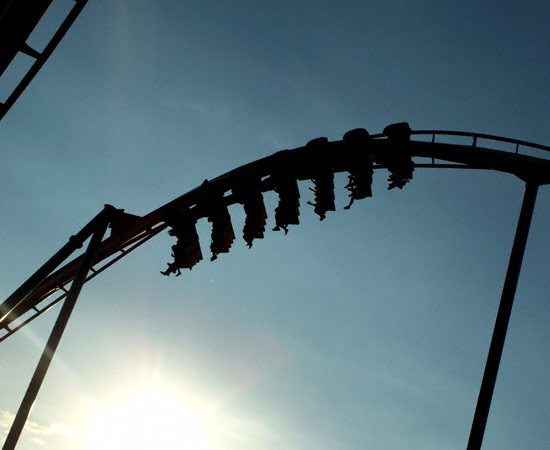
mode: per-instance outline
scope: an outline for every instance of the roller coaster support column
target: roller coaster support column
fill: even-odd
[[[497,315],[478,399],[468,442],[467,450],[480,450],[486,425],[499,366],[512,307],[531,221],[539,184],[527,182],[513,245],[501,297],[501,300]]]
[[[16,445],[45,376],[71,314],[82,287],[86,279],[88,272],[92,266],[99,246],[107,229],[112,211],[112,207],[105,209],[101,214],[103,215],[102,219],[96,226],[87,249],[78,268],[75,278],[72,283],[68,294],[64,302],[33,376],[30,382],[5,442],[2,450],[14,450]]]
[[[13,293],[1,306],[6,309],[0,308],[0,322],[15,308],[48,276],[75,251],[81,248],[83,244],[102,222],[106,214],[111,214],[116,209],[110,205],[105,205],[105,209],[98,214],[83,228],[75,235],[70,238],[68,242]]]

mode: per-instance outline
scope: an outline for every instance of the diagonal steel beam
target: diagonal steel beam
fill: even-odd
[[[51,332],[50,336],[20,406],[5,442],[3,446],[3,450],[14,450],[39,391],[58,345],[67,324],[88,272],[92,266],[98,249],[109,223],[109,216],[107,208],[102,217],[103,220],[97,224],[85,254],[81,261],[77,273]]]
[[[481,447],[490,407],[504,344],[523,258],[539,185],[527,182],[522,205],[504,284],[489,351],[469,438],[467,450],[479,450]]]
[[[0,306],[0,323],[6,318],[16,306],[23,302],[28,295],[54,270],[64,261],[77,249],[82,247],[82,245],[89,237],[97,227],[97,225],[103,221],[106,215],[110,214],[116,209],[110,205],[105,205],[105,209],[103,210],[75,235],[70,238],[68,243],[66,244],[28,279]]]

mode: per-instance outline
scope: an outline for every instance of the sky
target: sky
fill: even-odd
[[[405,189],[387,191],[387,171],[376,171],[372,198],[357,202],[347,211],[346,173],[335,177],[337,209],[321,223],[309,205],[312,183],[301,182],[301,223],[287,234],[269,231],[250,248],[238,237],[230,253],[208,262],[209,223],[197,223],[205,260],[178,278],[161,276],[175,241],[164,232],[85,285],[19,443],[18,450],[152,448],[206,450],[338,450],[465,449],[524,190],[523,182],[511,175],[493,172],[418,168]],[[401,1],[305,1],[301,2],[90,0],[58,48],[1,123],[2,163],[0,167],[1,217],[0,299],[6,298],[108,203],[142,216],[204,182],[246,163],[321,136],[338,141],[347,130],[360,127],[377,134],[388,124],[407,120],[411,128],[475,131],[550,145],[549,2]],[[550,440],[548,379],[550,375],[549,342],[550,241],[546,232],[550,217],[550,194],[544,185],[539,192],[483,446],[484,450],[546,449]],[[0,443],[16,412],[56,316],[54,309],[0,344]],[[41,50],[49,31],[72,1],[54,0],[54,8],[28,42]],[[22,55],[1,81],[2,100],[28,60]],[[236,234],[240,236],[245,214],[238,205],[229,208]],[[275,193],[265,194],[269,229],[274,226]]]

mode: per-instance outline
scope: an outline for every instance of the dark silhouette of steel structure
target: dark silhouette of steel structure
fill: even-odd
[[[389,169],[389,188],[403,188],[412,178],[414,168],[446,168],[495,170],[515,175],[525,182],[525,192],[470,433],[466,450],[480,450],[497,376],[532,216],[539,186],[550,184],[550,160],[522,154],[520,148],[549,152],[550,147],[518,140],[470,132],[427,130],[411,131],[407,123],[389,125],[382,134],[370,135],[364,129],[350,130],[341,141],[330,142],[325,138],[315,139],[303,147],[282,151],[238,168],[203,184],[143,217],[132,215],[108,205],[11,295],[0,306],[0,343],[63,300],[62,307],[2,449],[11,450],[15,448],[83,285],[160,232],[171,226],[169,233],[178,239],[172,250],[173,260],[162,274],[179,276],[182,269],[191,268],[203,258],[195,227],[196,221],[206,217],[212,224],[212,261],[220,253],[228,252],[235,237],[227,207],[236,203],[242,203],[247,214],[243,236],[250,248],[254,239],[264,237],[266,220],[263,192],[274,190],[279,194],[279,204],[275,212],[276,230],[288,231],[288,226],[299,224],[299,192],[297,182],[310,179],[314,184],[315,201],[311,204],[322,221],[328,211],[334,211],[334,173],[349,171],[349,208],[356,200],[370,197],[373,169]],[[0,77],[20,52],[35,58],[35,62],[0,107],[0,121],[36,75],[86,5],[87,0],[78,0],[41,53],[27,45],[27,40],[53,0],[0,0]],[[57,268],[89,239],[86,252],[59,268]],[[473,140],[467,144],[441,142],[446,136]],[[479,146],[480,141],[493,143],[499,150]],[[108,226],[111,230],[109,238],[104,238]],[[411,140],[411,136],[418,136],[425,139]]]
[[[228,252],[235,237],[226,207],[238,203],[243,204],[247,216],[243,236],[250,247],[254,238],[263,238],[265,229],[265,210],[262,193],[273,190],[279,194],[279,204],[275,212],[276,228],[286,230],[289,225],[298,223],[299,192],[297,182],[312,179],[315,189],[314,211],[323,219],[327,212],[334,210],[334,173],[349,172],[349,204],[372,195],[370,187],[374,170],[385,169],[389,171],[389,188],[401,188],[411,180],[414,168],[441,168],[495,170],[515,175],[525,182],[525,192],[490,346],[468,442],[467,450],[480,450],[494,388],[538,189],[550,182],[550,160],[544,158],[550,147],[518,140],[470,132],[426,130],[412,131],[406,122],[387,126],[383,133],[371,135],[364,129],[350,130],[342,140],[329,142],[326,138],[315,139],[302,147],[282,151],[242,166],[204,183],[192,190],[144,216],[132,215],[108,205],[6,300],[0,306],[1,342],[64,299],[62,308],[2,450],[14,449],[83,284],[162,231],[171,226],[170,234],[178,239],[172,248],[174,261],[169,263],[164,275],[179,274],[183,268],[190,268],[203,258],[194,226],[197,220],[207,218],[213,225],[211,249],[214,260],[218,253]],[[86,252],[57,268],[90,238]],[[540,151],[540,158],[524,154],[523,149]],[[463,144],[444,142],[447,138],[469,140]],[[111,228],[110,237],[103,238],[107,227]],[[486,143],[498,149],[484,147],[481,143]]]
[[[53,52],[87,3],[87,0],[75,0],[75,4],[43,50],[39,52],[28,45],[27,40],[52,2],[52,0],[34,0],[30,1],[18,0],[0,0],[0,76],[4,73],[19,52],[35,58],[35,61],[5,101],[0,103],[0,121],[26,88]]]

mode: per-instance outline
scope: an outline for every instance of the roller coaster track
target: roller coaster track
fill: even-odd
[[[182,210],[188,210],[195,221],[207,216],[213,192],[221,195],[224,206],[240,203],[240,199],[235,193],[236,187],[245,186],[253,180],[259,180],[261,192],[275,190],[274,175],[283,172],[298,181],[312,179],[321,168],[329,168],[332,173],[349,171],[362,155],[372,155],[375,169],[387,168],[387,156],[399,151],[414,159],[414,168],[443,168],[497,170],[515,175],[525,181],[540,185],[550,183],[550,160],[541,156],[550,155],[550,147],[518,140],[470,132],[428,130],[410,131],[411,137],[419,137],[397,143],[383,134],[376,134],[360,144],[343,140],[330,142],[319,138],[302,147],[282,151],[242,166],[204,183],[192,190],[142,217],[130,215],[116,209],[111,225],[111,235],[101,243],[91,272],[85,281],[90,280],[168,227],[169,219]],[[64,299],[74,278],[82,255],[32,284],[28,292],[16,291],[0,305],[0,327],[3,331],[0,342],[6,339]],[[463,139],[464,143],[449,143],[442,140]],[[526,155],[526,151],[539,152],[541,157]],[[68,246],[79,247],[74,242],[79,240],[72,237]],[[501,147],[499,150],[487,147]]]
[[[3,447],[3,450],[14,450],[83,285],[159,233],[171,226],[169,234],[178,238],[172,249],[173,261],[163,275],[180,274],[182,268],[191,268],[203,258],[195,226],[197,220],[205,218],[212,222],[212,260],[220,253],[228,252],[235,237],[227,207],[237,203],[243,204],[246,216],[243,237],[250,247],[254,238],[264,238],[266,215],[262,193],[273,190],[279,194],[279,204],[275,211],[276,230],[299,224],[299,196],[298,181],[311,180],[314,184],[314,211],[323,220],[328,211],[334,211],[334,173],[349,172],[349,208],[354,201],[372,196],[371,186],[374,169],[386,169],[390,172],[388,189],[404,187],[411,179],[415,168],[442,168],[494,170],[515,175],[526,183],[525,193],[472,425],[467,450],[480,450],[496,380],[531,219],[539,186],[550,183],[550,161],[547,157],[550,147],[518,140],[470,132],[426,130],[411,131],[407,123],[388,125],[381,134],[371,135],[364,129],[351,130],[345,134],[342,140],[330,142],[325,138],[314,139],[302,147],[282,151],[242,166],[211,180],[207,180],[194,189],[142,217],[129,214],[108,205],[9,297],[0,306],[0,329],[4,329],[3,341],[64,299],[60,312]],[[83,245],[90,238],[86,252],[58,268],[71,254]],[[103,240],[107,226],[111,227],[111,236]]]
[[[28,45],[27,40],[38,24],[53,0],[35,0],[31,1],[15,0],[0,0],[0,77],[20,52],[34,58],[34,62],[12,91],[4,102],[0,102],[0,121],[27,87],[51,55],[85,6],[88,0],[75,0],[75,4],[68,13],[64,20],[47,43],[43,50],[39,52]]]
[[[287,229],[287,225],[298,224],[299,192],[297,182],[311,179],[315,187],[314,211],[323,219],[328,211],[334,211],[334,173],[349,172],[350,203],[371,196],[372,173],[376,168],[390,171],[389,188],[401,188],[412,179],[413,170],[419,168],[492,170],[515,175],[526,183],[525,193],[469,438],[467,450],[480,450],[520,270],[538,186],[550,184],[550,147],[519,140],[471,132],[436,130],[411,131],[407,123],[389,125],[382,133],[369,136],[365,130],[351,130],[339,141],[330,142],[325,138],[315,139],[302,147],[282,151],[242,166],[204,183],[192,190],[144,216],[132,215],[108,205],[0,305],[0,343],[64,300],[60,312],[2,450],[14,450],[82,286],[155,236],[170,227],[169,233],[179,239],[172,249],[173,260],[164,274],[180,274],[181,268],[190,268],[203,258],[194,223],[207,217],[213,227],[211,249],[215,260],[217,253],[228,252],[235,237],[227,207],[239,203],[244,205],[246,219],[243,236],[250,247],[254,238],[263,238],[266,214],[263,199],[263,192],[277,191],[280,203],[275,212],[276,229]],[[34,62],[0,107],[0,121],[39,71],[83,9],[88,0],[77,0],[62,23],[41,52],[30,47],[27,41],[53,0],[0,0],[0,77],[20,52],[34,58]],[[67,259],[89,239],[88,249],[67,263]],[[103,239],[107,225],[111,228],[110,237]]]

